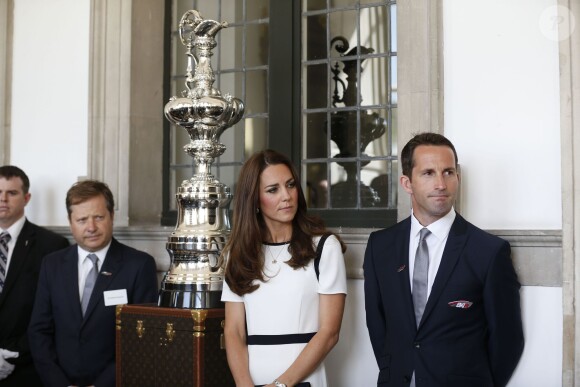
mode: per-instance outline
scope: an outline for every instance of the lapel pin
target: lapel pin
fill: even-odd
[[[397,270],[397,272],[402,272],[406,267],[406,265],[404,264],[400,266]]]
[[[101,274],[107,276],[111,276],[112,274],[111,272],[103,271],[102,270]]]

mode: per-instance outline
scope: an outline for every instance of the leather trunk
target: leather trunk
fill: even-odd
[[[224,317],[224,309],[180,309],[159,307],[155,305],[118,305],[116,312],[116,387],[166,387],[220,387],[235,386],[227,362],[223,335]]]

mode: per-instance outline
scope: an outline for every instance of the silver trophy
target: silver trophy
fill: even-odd
[[[244,114],[244,106],[242,101],[227,94],[222,97],[220,91],[213,88],[215,78],[211,65],[212,49],[216,47],[215,35],[223,28],[227,27],[227,23],[203,19],[198,11],[190,10],[183,15],[179,24],[180,39],[187,51],[186,89],[181,98],[172,97],[165,107],[164,114],[170,122],[187,130],[191,140],[183,149],[194,159],[195,173],[190,179],[183,181],[176,194],[178,213],[176,229],[169,237],[166,246],[171,258],[171,264],[161,284],[158,306],[197,309],[219,308],[223,306],[220,299],[223,283],[223,268],[219,257],[230,233],[229,207],[232,197],[229,187],[221,183],[211,173],[211,166],[215,158],[223,154],[227,148],[218,141],[223,131],[237,123]]]

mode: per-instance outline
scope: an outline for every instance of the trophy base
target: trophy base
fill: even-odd
[[[224,308],[224,304],[221,300],[221,291],[207,291],[196,289],[192,289],[192,285],[182,284],[173,284],[169,287],[168,284],[163,284],[162,288],[159,293],[158,306],[162,307],[188,309],[209,309]]]

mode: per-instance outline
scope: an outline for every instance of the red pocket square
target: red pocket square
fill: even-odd
[[[469,308],[472,306],[473,302],[465,300],[459,300],[457,301],[453,301],[448,303],[449,306],[454,308],[458,308],[465,309]]]

